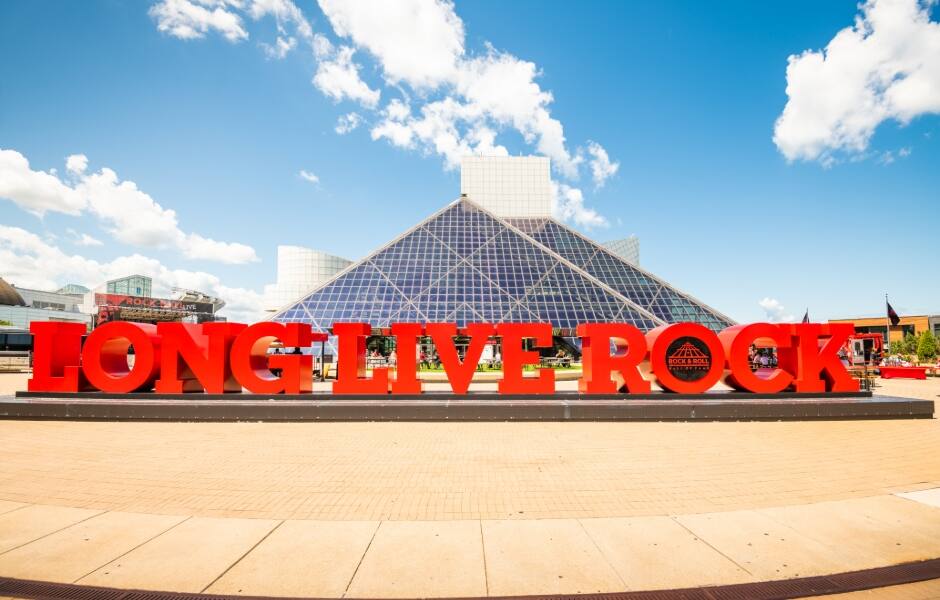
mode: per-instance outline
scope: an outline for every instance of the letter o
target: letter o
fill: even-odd
[[[82,366],[85,376],[90,384],[101,391],[111,393],[125,393],[149,389],[159,374],[159,364],[155,359],[159,345],[156,325],[114,321],[100,326],[92,331],[87,338],[82,351]],[[133,369],[128,366],[127,357],[130,346],[134,346],[135,356]]]
[[[790,348],[791,340],[789,333],[784,326],[767,323],[753,323],[748,325],[737,325],[726,328],[718,335],[726,354],[729,371],[724,375],[724,382],[735,389],[758,393],[778,393],[787,388],[793,381],[793,375],[780,368],[775,368],[770,376],[762,376],[750,371],[749,348],[761,337],[774,342],[778,348]]]
[[[647,343],[650,349],[650,360],[652,373],[659,385],[668,392],[695,394],[705,392],[716,384],[723,374],[725,361],[723,349],[718,337],[713,331],[697,323],[680,323],[657,327],[646,334]]]

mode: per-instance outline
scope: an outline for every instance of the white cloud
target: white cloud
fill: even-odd
[[[80,214],[87,204],[84,197],[64,183],[52,172],[35,171],[30,168],[28,159],[17,151],[0,149],[0,198],[7,198],[26,211],[41,217],[48,211],[76,215]]]
[[[397,98],[393,98],[385,108],[384,113],[388,118],[394,121],[405,121],[411,114],[411,108],[409,104]]]
[[[89,200],[89,210],[107,224],[110,233],[121,242],[148,247],[169,247],[183,234],[179,229],[175,211],[163,208],[131,181],[121,181],[114,170],[105,167],[99,171],[82,177],[76,187],[77,191]]]
[[[775,126],[773,141],[788,160],[818,160],[832,165],[834,152],[857,154],[866,150],[877,127],[890,118],[904,125],[921,114],[940,113],[940,23],[930,20],[930,8],[934,3],[915,0],[870,0],[863,5],[854,25],[839,31],[822,51],[809,50],[789,57],[787,71],[787,103]]]
[[[590,166],[594,183],[598,187],[602,187],[608,178],[616,174],[619,169],[620,162],[611,162],[605,149],[599,144],[589,140],[587,148],[587,152],[591,155]]]
[[[384,138],[394,145],[403,148],[413,148],[414,133],[410,126],[390,120],[386,120],[376,126],[371,131],[372,140],[376,140]]]
[[[562,123],[551,115],[552,93],[540,86],[541,71],[534,62],[521,59],[487,44],[484,53],[472,54],[465,49],[465,26],[450,0],[363,0],[351,2],[320,0],[319,5],[339,40],[336,44],[322,33],[298,36],[307,40],[318,63],[312,84],[335,102],[352,100],[378,117],[369,131],[373,140],[385,140],[396,147],[442,157],[446,170],[458,167],[461,158],[469,154],[509,154],[499,137],[506,131],[517,132],[528,149],[551,159],[553,170],[569,183],[578,180],[585,161],[584,151],[570,152]],[[619,167],[599,144],[589,143],[590,167],[596,187],[600,187]],[[237,2],[244,13],[255,19],[267,14],[285,14],[292,11],[260,10],[261,0],[214,0],[231,9]],[[358,57],[373,57],[387,87],[375,86],[364,81]],[[364,121],[357,112],[340,117],[334,130],[345,135]],[[393,100],[379,108],[383,91],[388,91]],[[598,220],[574,209],[564,214],[578,214],[588,221]],[[287,0],[264,0],[264,4],[292,4]],[[278,18],[279,38],[287,18]],[[266,52],[280,55],[275,47],[266,47]]]
[[[229,264],[242,264],[260,261],[253,247],[244,244],[233,242],[223,242],[204,237],[196,233],[189,233],[183,238],[177,240],[176,246],[188,258],[195,260],[204,260]]]
[[[321,58],[313,82],[316,87],[327,96],[338,102],[347,98],[356,101],[369,108],[375,107],[379,103],[380,91],[371,89],[359,76],[359,65],[352,60],[355,50],[348,46],[341,46],[337,49],[329,53],[329,58]]]
[[[320,180],[318,176],[315,174],[306,170],[300,170],[299,175],[302,179],[314,184],[318,184]]]
[[[775,298],[765,297],[757,303],[764,311],[768,322],[772,323],[791,322],[795,321],[795,317],[786,311],[785,307]]]
[[[168,247],[176,248],[189,258],[199,260],[207,260],[231,264],[241,264],[258,260],[254,249],[244,244],[222,242],[207,238],[195,233],[185,233],[179,227],[175,211],[163,207],[131,181],[120,181],[116,173],[108,168],[103,168],[98,172],[82,177],[75,189],[87,197],[90,210],[105,223],[110,225],[109,231],[116,239],[130,245],[161,248]]]
[[[409,0],[401,2],[363,2],[347,3],[330,0],[321,0],[320,5],[337,34],[350,40],[376,57],[382,68],[388,83],[412,88],[424,102],[416,117],[400,111],[406,104],[394,100],[384,109],[385,119],[372,128],[372,139],[386,139],[398,147],[413,148],[443,156],[446,168],[454,168],[463,154],[475,152],[481,130],[497,132],[512,127],[538,152],[551,158],[555,169],[570,179],[577,179],[581,157],[568,152],[562,124],[551,116],[549,107],[554,97],[535,81],[541,75],[536,65],[487,45],[486,54],[468,57],[464,49],[464,24],[455,12],[453,3],[441,0]]]
[[[254,290],[224,286],[217,276],[205,272],[169,269],[156,260],[139,254],[119,257],[108,262],[100,262],[77,255],[69,254],[43,240],[36,235],[21,228],[0,225],[0,264],[4,265],[4,279],[21,286],[38,289],[56,289],[66,283],[77,283],[93,288],[108,280],[133,274],[141,274],[154,278],[154,295],[169,296],[173,287],[201,290],[224,299],[228,304],[222,312],[234,321],[254,322],[263,316],[261,295]]]
[[[66,159],[67,169],[75,177],[74,188],[50,172],[32,171],[24,155],[12,150],[2,150],[0,154],[0,197],[8,198],[29,212],[42,216],[47,210],[74,215],[89,211],[103,223],[114,238],[129,245],[144,247],[175,248],[189,258],[209,260],[231,264],[240,264],[258,260],[254,249],[244,244],[221,242],[207,238],[195,233],[186,233],[179,228],[175,211],[162,207],[132,181],[121,181],[113,170],[106,167],[95,173],[87,173],[87,156],[74,154]]]
[[[275,59],[282,59],[286,57],[288,53],[296,47],[297,39],[291,36],[286,37],[278,36],[274,45],[263,43],[261,45],[268,57]]]
[[[389,83],[405,82],[416,88],[431,88],[454,79],[457,61],[464,53],[464,30],[462,20],[455,14],[452,2],[432,0],[396,0],[392,2],[381,0],[350,2],[338,0],[320,0],[319,4],[338,36],[349,38],[358,46],[367,50],[379,60]]]
[[[313,36],[312,28],[300,9],[290,0],[251,0],[248,12],[254,21],[270,15],[275,18],[280,34],[284,34],[287,26],[292,26],[298,36],[311,43]],[[280,44],[280,36],[277,43]]]
[[[363,121],[362,117],[357,112],[351,112],[340,116],[334,129],[339,135],[344,135],[356,129]]]
[[[73,174],[79,175],[85,172],[87,168],[88,160],[84,154],[75,154],[67,157],[66,164],[67,171]]]
[[[211,29],[216,31],[232,42],[248,39],[248,33],[244,28],[240,17],[233,9],[239,8],[241,3],[237,0],[161,0],[150,8],[149,14],[157,23],[158,30],[181,39],[203,38]]]
[[[92,246],[104,246],[104,242],[85,233],[79,233],[73,229],[69,228],[66,231],[71,235],[73,239],[72,243],[79,246],[91,247]]]
[[[593,209],[584,207],[582,191],[565,184],[551,181],[553,209],[554,216],[562,220],[572,221],[577,224],[589,228],[598,226],[603,227],[609,227],[608,220]]]

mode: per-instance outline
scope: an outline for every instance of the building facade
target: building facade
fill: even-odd
[[[90,326],[91,316],[81,311],[83,296],[78,294],[44,291],[15,287],[0,279],[0,321],[6,321],[16,328],[27,329],[32,321],[54,321],[77,322]]]
[[[718,332],[735,322],[729,318],[550,217],[524,218],[500,218],[467,198],[460,198],[271,317],[278,322],[308,322],[316,331],[329,332],[334,322],[366,322],[379,329],[396,322],[455,322],[459,327],[474,322],[540,322],[552,324],[557,337],[573,337],[577,324],[591,322],[625,322],[646,331],[663,324],[692,320]]]
[[[105,285],[107,293],[140,297],[152,297],[152,278],[141,275],[132,275],[109,281]]]
[[[545,157],[467,157],[461,161],[461,197],[367,256],[311,288],[271,314],[274,321],[308,323],[317,331],[329,333],[334,322],[366,322],[379,329],[396,322],[455,322],[459,327],[474,322],[539,322],[552,324],[556,337],[574,337],[577,324],[592,322],[625,322],[644,330],[674,322],[697,322],[717,332],[733,324],[733,320],[552,217],[550,166]]]
[[[636,235],[632,235],[622,239],[604,242],[603,246],[619,256],[627,262],[636,266],[640,265],[640,247],[639,240]]]
[[[265,287],[264,302],[266,312],[275,312],[286,305],[299,299],[352,264],[352,261],[320,251],[304,247],[280,244],[277,248],[277,283]]]
[[[916,336],[925,331],[930,331],[936,336],[940,337],[940,315],[910,315],[901,317],[898,326],[890,325],[886,316],[880,317],[869,317],[834,319],[830,319],[829,323],[845,323],[852,324],[858,333],[876,333],[881,335],[887,344],[900,341],[909,334]]]
[[[545,157],[473,156],[461,159],[461,195],[468,198],[481,208],[501,218],[533,218],[552,217],[552,198],[549,159]]]

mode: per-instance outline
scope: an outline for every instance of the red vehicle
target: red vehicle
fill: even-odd
[[[860,365],[875,366],[880,362],[884,355],[884,342],[883,335],[879,333],[856,333],[849,337],[846,347],[848,361],[850,365]]]

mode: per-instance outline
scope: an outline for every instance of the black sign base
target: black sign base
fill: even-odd
[[[413,396],[336,396],[324,393],[276,396],[241,394],[218,395],[198,394],[159,395],[150,393],[144,394],[109,395],[96,392],[59,394],[19,392],[15,397],[0,397],[0,419],[13,419],[179,421],[633,421],[686,421],[811,420],[933,418],[934,401],[872,395],[868,392],[841,394],[754,394],[719,392],[701,395],[685,395],[662,393],[635,395],[586,396],[574,392],[543,396],[502,396],[491,393],[472,393],[464,396],[436,393]]]

